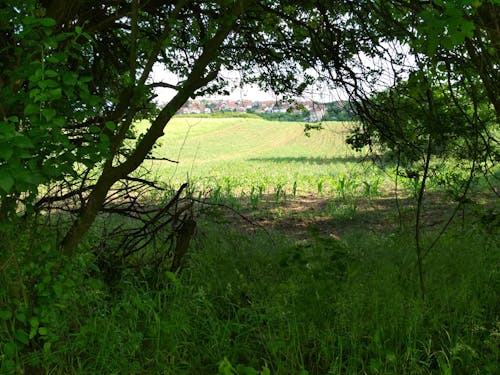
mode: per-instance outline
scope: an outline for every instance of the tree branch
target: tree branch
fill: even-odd
[[[175,85],[164,82],[156,82],[146,85],[146,87],[150,87],[154,88],[158,87],[163,88],[167,88],[177,90],[179,90],[180,86],[179,85]]]

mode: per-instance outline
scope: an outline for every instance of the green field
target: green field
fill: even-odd
[[[172,120],[167,127],[165,136],[160,139],[160,145],[154,152],[154,156],[177,160],[180,164],[175,164],[164,161],[145,162],[145,166],[158,173],[159,179],[170,184],[177,185],[188,179],[194,186],[194,190],[208,192],[219,188],[223,193],[232,195],[249,194],[254,190],[273,195],[278,189],[285,194],[297,195],[315,193],[332,193],[339,192],[339,182],[343,180],[358,181],[357,190],[364,188],[360,176],[368,183],[377,184],[381,182],[380,173],[373,168],[369,162],[362,162],[363,155],[352,150],[343,142],[349,128],[349,123],[331,122],[323,123],[324,129],[320,131],[312,131],[309,138],[304,135],[304,123],[290,122],[275,122],[251,118],[191,118],[177,117]],[[138,124],[139,129],[146,124]]]

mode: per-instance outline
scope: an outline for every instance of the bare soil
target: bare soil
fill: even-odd
[[[406,228],[415,226],[415,204],[413,199],[406,197],[396,200],[394,196],[388,196],[373,198],[361,198],[340,200],[314,195],[303,195],[277,202],[271,198],[262,200],[256,208],[246,207],[238,211],[248,219],[248,221],[234,214],[229,214],[231,220],[237,227],[250,232],[264,229],[281,232],[286,235],[299,240],[308,239],[313,232],[323,237],[332,237],[338,239],[351,232],[363,231],[380,233],[393,231],[399,227]],[[422,228],[429,231],[440,230],[447,222],[457,207],[457,202],[450,201],[443,194],[429,193],[426,197],[421,218]],[[463,226],[481,219],[479,212],[484,212],[484,208],[492,207],[492,197],[487,197],[464,205],[456,213],[451,225],[458,226]]]

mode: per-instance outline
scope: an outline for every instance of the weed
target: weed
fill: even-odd
[[[319,180],[317,183],[317,192],[318,194],[322,194],[323,190],[323,186],[324,182],[323,180]]]

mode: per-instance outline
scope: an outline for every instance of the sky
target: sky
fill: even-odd
[[[227,96],[215,95],[203,97],[203,99],[216,100],[220,99],[225,100],[238,100],[267,101],[272,100],[276,101],[280,99],[277,95],[271,92],[266,92],[254,85],[245,85],[243,88],[237,87]],[[340,100],[343,95],[326,87],[307,90],[303,96],[296,99],[307,101],[313,100],[319,102],[328,102]],[[153,67],[152,78],[154,82],[162,81],[175,84],[179,80],[176,76],[164,70],[159,64]],[[155,89],[157,96],[156,101],[161,104],[166,104],[175,95],[176,91],[172,89],[162,88]],[[239,77],[238,72],[223,72],[224,76],[237,82]]]

